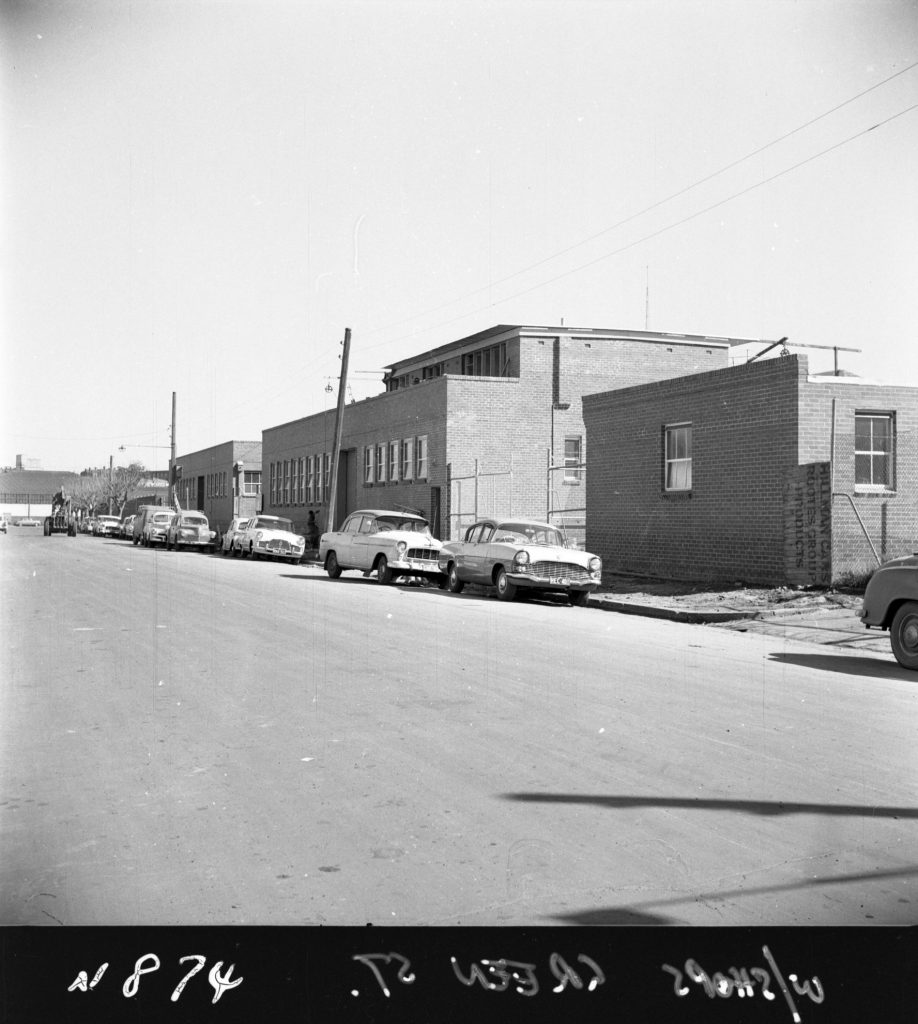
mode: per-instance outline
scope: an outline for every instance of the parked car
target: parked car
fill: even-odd
[[[125,539],[131,539],[133,532],[133,524],[135,519],[135,515],[129,515],[121,523],[121,537]]]
[[[447,576],[447,588],[458,594],[468,582],[495,587],[499,600],[514,600],[520,588],[537,592],[566,594],[572,605],[585,605],[590,593],[600,585],[602,564],[599,557],[569,546],[559,528],[539,521],[487,519],[477,522],[466,529],[462,540],[444,544],[439,554],[439,567]]]
[[[305,551],[305,538],[295,532],[291,520],[281,517],[266,515],[257,515],[247,521],[238,534],[238,551],[243,556],[249,555],[254,559],[263,557],[270,558],[276,557],[284,559],[294,564],[300,561]]]
[[[132,541],[135,545],[144,543],[143,539],[145,530],[150,518],[155,514],[165,511],[170,512],[174,512],[170,506],[156,505],[141,505],[136,512],[134,519],[132,533]]]
[[[226,555],[231,554],[235,557],[241,553],[241,537],[249,521],[249,517],[244,517],[236,516],[231,521],[226,531],[222,536],[220,546],[221,554]]]
[[[161,509],[144,517],[144,524],[140,540],[143,546],[151,547],[160,544],[165,545],[166,538],[170,524],[176,515],[174,511],[166,509]]]
[[[895,559],[881,566],[874,572],[865,589],[860,617],[866,628],[880,628],[889,631],[892,651],[899,664],[911,670],[918,670],[918,553]]]
[[[29,517],[19,519],[17,526],[24,527],[39,527],[42,525],[40,521]]]
[[[343,570],[362,570],[366,576],[374,572],[379,583],[388,584],[403,576],[441,581],[442,577],[438,564],[441,542],[432,536],[427,520],[420,516],[396,511],[375,509],[355,511],[348,516],[339,530],[322,534],[319,543],[319,558],[331,578],[338,578]]]
[[[212,553],[214,549],[214,533],[210,528],[208,520],[203,512],[185,510],[175,514],[169,525],[166,536],[165,545],[166,549],[194,548]]]
[[[121,523],[119,517],[110,515],[100,515],[95,518],[93,528],[93,534],[96,536],[114,536],[116,537],[120,535]]]

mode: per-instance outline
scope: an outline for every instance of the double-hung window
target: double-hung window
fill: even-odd
[[[387,446],[384,444],[378,444],[376,447],[376,483],[385,483],[386,479],[386,462]]]
[[[374,447],[368,444],[364,449],[364,483],[368,485],[373,484],[375,480],[374,467]]]
[[[679,492],[690,491],[692,487],[692,424],[678,424],[665,427],[665,491],[670,492]]]
[[[407,438],[402,441],[401,479],[407,481],[414,480],[414,464],[415,442],[414,438]]]
[[[580,435],[566,437],[564,443],[564,474],[563,479],[564,483],[572,484],[581,482],[582,471],[581,467],[582,459],[582,439]]]
[[[419,480],[426,480],[428,475],[428,440],[427,435],[423,435],[416,438],[416,478]]]
[[[399,441],[390,441],[388,445],[388,478],[390,483],[394,483],[398,481],[399,477]]]
[[[315,456],[309,455],[306,461],[306,475],[307,479],[306,488],[306,500],[307,504],[311,504],[315,503]]]
[[[863,492],[893,490],[895,485],[894,478],[894,416],[887,413],[855,413],[855,490]]]

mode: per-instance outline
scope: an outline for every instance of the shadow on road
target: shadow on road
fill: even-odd
[[[894,661],[873,657],[811,654],[807,653],[772,652],[769,657],[772,661],[806,668],[823,670],[877,678],[906,680],[918,682],[918,673],[902,668]]]
[[[551,915],[553,920],[578,925],[661,925],[682,923],[677,919],[669,918],[649,912],[649,908],[656,908],[690,903],[715,904],[724,900],[776,893],[810,889],[820,886],[850,884],[906,878],[918,876],[918,865],[908,868],[815,877],[793,882],[766,886],[697,893],[688,892],[670,899],[646,901],[633,906],[607,907],[555,915]],[[899,899],[904,906],[909,900]]]
[[[821,814],[830,816],[901,819],[918,819],[918,808],[908,807],[766,801],[626,796],[616,795],[560,794],[539,792],[503,794],[501,798],[518,802],[566,804],[587,804],[608,809],[654,808],[726,811],[768,816],[782,816],[794,814]]]

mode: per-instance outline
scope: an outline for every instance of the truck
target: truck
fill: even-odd
[[[65,534],[71,537],[76,537],[76,521],[72,508],[72,500],[62,489],[53,496],[51,506],[51,515],[45,518],[43,526],[43,532],[46,537],[54,534]]]

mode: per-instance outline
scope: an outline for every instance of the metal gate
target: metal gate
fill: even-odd
[[[464,529],[482,517],[505,518],[513,515],[513,464],[511,456],[507,469],[484,471],[479,460],[475,458],[473,472],[459,476],[453,475],[451,464],[447,466],[449,493],[448,539],[454,540],[460,538]]]
[[[551,464],[549,452],[547,471],[547,521],[563,530],[570,545],[581,550],[585,550],[586,506],[585,488],[586,484],[586,462],[568,463],[555,465]]]

